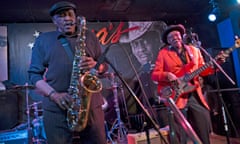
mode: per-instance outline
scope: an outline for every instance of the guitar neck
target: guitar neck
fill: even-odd
[[[207,62],[205,65],[204,65],[198,69],[194,71],[190,74],[186,74],[183,79],[183,80],[187,82],[191,80],[196,76],[198,75],[212,65],[212,61]]]
[[[193,79],[194,77],[198,75],[209,67],[213,64],[213,60],[211,60],[204,65],[196,70],[189,74],[184,75],[183,79],[186,83],[187,82]],[[228,49],[224,51],[224,53],[229,55],[233,50],[237,48],[238,47],[233,46],[235,47],[228,48]],[[214,60],[218,59],[216,57],[215,56]]]

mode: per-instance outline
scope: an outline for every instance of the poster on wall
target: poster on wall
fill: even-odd
[[[7,55],[7,27],[5,26],[0,26],[0,81],[3,81],[8,79],[8,65],[7,58],[8,60]]]
[[[150,107],[154,102],[154,100],[157,96],[156,85],[151,79],[150,73],[155,65],[155,61],[159,51],[164,45],[161,39],[161,35],[163,31],[167,25],[162,21],[131,21],[127,22],[111,23],[113,22],[98,24],[100,23],[93,23],[89,24],[89,28],[93,30],[98,38],[105,52],[107,46],[109,49],[106,55],[107,60],[114,68],[110,67],[109,68],[109,73],[115,73],[114,69],[115,68],[128,83],[145,107]],[[129,92],[125,88],[125,96],[126,106],[129,114],[133,114],[138,113],[139,109],[133,98]],[[107,76],[104,84],[104,88],[103,92],[108,91],[108,89],[111,89],[111,81],[110,83]],[[109,95],[104,93],[111,105],[114,106],[111,99],[112,97],[111,91]],[[121,85],[120,79],[118,84]],[[109,117],[112,117],[111,113]]]

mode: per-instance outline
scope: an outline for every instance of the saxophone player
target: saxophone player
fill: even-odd
[[[93,144],[106,144],[106,139],[104,125],[104,113],[102,109],[103,100],[100,92],[93,94],[90,104],[90,110],[86,128],[79,132],[74,132],[68,128],[66,111],[69,109],[72,98],[69,94],[68,91],[71,79],[71,75],[73,64],[73,60],[65,49],[59,38],[63,38],[67,41],[68,47],[74,54],[76,44],[76,40],[78,37],[78,32],[76,8],[75,4],[65,1],[54,3],[49,11],[53,23],[56,27],[56,31],[41,33],[39,37],[36,40],[33,48],[30,66],[28,71],[29,79],[43,95],[43,110],[44,108],[43,117],[48,144],[70,144],[74,142],[73,134],[79,136],[79,143],[84,144],[88,143]],[[94,34],[88,30],[85,33],[86,36],[85,45],[86,51],[86,56],[81,56],[81,61],[77,66],[81,70],[87,71],[95,67],[98,58],[101,54],[101,48],[98,40]],[[99,66],[98,71],[100,73],[104,73],[107,69],[107,65],[103,63]]]

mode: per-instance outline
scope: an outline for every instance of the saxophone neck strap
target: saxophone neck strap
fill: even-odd
[[[60,38],[58,39],[61,43],[65,50],[65,51],[67,54],[70,60],[73,61],[73,59],[74,55],[70,45],[68,41],[65,37],[61,36],[62,37],[58,37]]]

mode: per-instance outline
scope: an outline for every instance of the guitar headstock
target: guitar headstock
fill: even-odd
[[[235,46],[234,44],[235,48],[240,48],[240,38],[237,36],[235,36]]]

